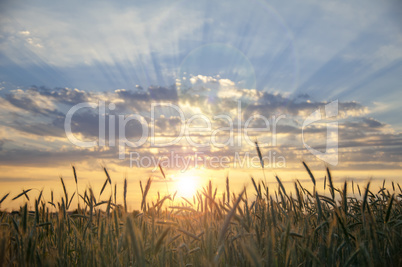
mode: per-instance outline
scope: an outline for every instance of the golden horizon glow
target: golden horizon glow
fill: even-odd
[[[191,199],[196,193],[200,188],[199,179],[198,177],[187,173],[182,173],[184,174],[180,174],[175,177],[175,191],[177,191],[177,196],[179,197],[183,197],[187,199]]]

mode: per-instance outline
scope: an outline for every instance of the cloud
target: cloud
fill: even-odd
[[[110,91],[120,88],[133,89],[136,83],[146,88],[152,85],[156,88],[160,86],[166,89],[178,78],[183,63],[197,51],[211,44],[223,45],[230,58],[225,67],[216,72],[230,70],[232,78],[222,75],[218,85],[226,89],[217,93],[219,98],[239,97],[240,92],[232,89],[233,85],[224,82],[234,82],[240,75],[237,71],[245,66],[236,61],[243,58],[249,63],[256,88],[246,88],[275,92],[307,93],[318,101],[338,98],[349,99],[354,97],[339,97],[356,92],[355,97],[369,98],[372,102],[375,91],[382,92],[385,87],[388,95],[399,96],[398,83],[398,62],[401,58],[398,49],[401,45],[401,36],[395,4],[370,2],[366,3],[323,3],[315,0],[288,5],[278,2],[266,3],[262,1],[219,1],[195,2],[189,5],[182,1],[150,3],[111,3],[104,1],[84,4],[85,8],[77,9],[75,4],[37,2],[24,5],[8,2],[2,5],[0,29],[0,79],[26,86],[37,84],[52,87],[64,85],[69,87],[95,91],[106,90]],[[381,76],[381,71],[391,75],[394,79],[385,78],[365,95],[374,77]],[[210,77],[219,73],[209,73],[207,69],[197,66],[195,77]],[[366,106],[370,104],[359,99],[360,103]],[[73,11],[74,17],[68,16]]]
[[[76,89],[64,88],[55,88],[54,90],[42,86],[42,87],[38,88],[36,87],[32,87],[31,86],[30,91],[39,93],[41,96],[46,97],[60,103],[69,105],[73,105],[84,102],[88,102],[93,94],[80,90]]]
[[[8,139],[2,139],[4,138],[0,139],[0,151],[4,150],[3,149],[3,147],[5,143],[7,140]]]
[[[156,142],[160,143],[175,139],[190,117],[201,113],[211,121],[212,131],[220,129],[216,134],[217,142],[222,144],[228,140],[230,131],[226,128],[230,126],[228,119],[212,119],[217,115],[225,115],[232,120],[234,131],[239,127],[237,110],[240,100],[242,112],[241,116],[242,124],[254,114],[264,115],[268,121],[268,126],[265,132],[248,132],[251,140],[257,139],[260,144],[269,144],[261,149],[266,153],[273,152],[286,158],[287,163],[290,168],[308,154],[303,148],[301,141],[301,128],[306,117],[314,111],[325,107],[328,101],[313,101],[307,93],[298,95],[263,92],[253,89],[238,88],[232,81],[214,77],[196,77],[197,90],[187,90],[184,94],[173,87],[152,87],[145,89],[138,87],[134,90],[120,89],[113,92],[102,92],[86,91],[68,88],[57,88],[33,87],[26,90],[20,89],[11,91],[3,96],[2,114],[10,119],[0,122],[0,129],[4,136],[0,143],[0,165],[41,165],[64,164],[68,161],[95,161],[101,158],[126,167],[129,160],[118,161],[118,147],[79,148],[68,142],[64,130],[65,113],[74,105],[84,102],[106,101],[106,140],[108,144],[110,127],[114,128],[115,134],[119,136],[118,115],[138,114],[143,116],[149,127],[151,123],[151,104],[160,102],[178,105],[185,116],[184,121],[176,110],[160,106],[156,108],[155,126]],[[388,168],[396,168],[401,160],[402,154],[398,151],[402,146],[402,136],[387,124],[367,115],[371,114],[368,108],[355,101],[344,102],[339,100],[339,112],[338,117],[313,123],[304,130],[306,143],[320,151],[325,151],[326,129],[326,122],[337,121],[339,124],[339,143],[340,159],[348,162],[347,166],[358,166],[365,161],[387,162]],[[180,154],[190,156],[197,150],[209,156],[226,156],[233,158],[236,152],[246,152],[255,153],[255,145],[244,143],[218,148],[211,145],[194,150],[185,138],[173,146],[158,148],[157,156],[169,155],[173,151]],[[84,108],[75,113],[72,119],[72,130],[75,136],[84,140],[98,140],[99,116],[97,109]],[[143,132],[143,126],[135,119],[125,126],[125,135],[129,140],[137,141]],[[202,133],[190,130],[189,137],[194,143],[211,143],[211,133]],[[127,148],[127,153],[135,151],[144,156],[153,156],[155,151],[150,149],[149,139],[143,146],[135,149]],[[263,119],[251,119],[249,127],[267,127]],[[202,120],[192,120],[191,127],[207,127]],[[231,89],[230,94],[221,97],[216,92],[225,92],[228,85]],[[115,116],[115,126],[109,125],[110,116]],[[273,142],[274,123],[276,134],[276,145]],[[115,103],[116,109],[110,109],[109,103]]]
[[[41,123],[29,124],[24,123],[20,121],[15,121],[14,125],[11,125],[11,127],[19,131],[21,131],[30,134],[40,136],[45,136],[64,137],[65,133],[63,129],[59,127],[55,127],[54,125],[50,124]]]
[[[117,116],[122,113],[125,114],[130,114],[142,112],[150,113],[151,103],[155,101],[177,101],[177,93],[174,87],[167,88],[161,87],[150,87],[147,91],[137,90],[130,91],[123,89],[114,91],[114,94],[109,93],[87,92],[76,89],[64,88],[59,88],[51,89],[43,87],[33,87],[26,90],[13,90],[2,98],[17,109],[13,112],[9,112],[9,116],[15,118],[6,125],[20,131],[33,135],[44,136],[65,137],[64,125],[65,115],[68,110],[73,106],[81,103],[88,102],[97,104],[101,101],[111,102],[116,103],[116,111],[108,110],[111,115]],[[85,108],[77,111],[72,118],[72,132],[80,134],[89,139],[99,136],[99,111],[91,109]],[[128,138],[141,136],[142,132],[141,126],[135,119],[126,124],[125,132]],[[119,128],[116,120],[115,128],[115,132],[118,137],[119,134]],[[106,124],[106,128],[109,128],[109,121],[105,120]],[[39,116],[32,116],[36,114]]]
[[[20,31],[19,33],[22,35],[26,36],[30,35],[30,32],[28,31]]]
[[[52,101],[48,98],[43,96],[39,92],[34,89],[30,89],[26,91],[20,89],[12,90],[10,93],[6,94],[5,99],[9,101],[13,105],[18,108],[21,108],[28,111],[36,114],[40,114],[45,115],[52,112],[55,108]]]
[[[151,100],[160,101],[177,101],[178,97],[176,89],[173,85],[169,88],[159,86],[157,87],[152,86],[152,87],[149,88],[149,95]]]

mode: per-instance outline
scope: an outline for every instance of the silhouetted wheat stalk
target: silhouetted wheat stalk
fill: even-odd
[[[340,189],[335,186],[333,177],[327,167],[328,185],[321,194],[316,188],[316,180],[307,164],[302,163],[312,181],[313,193],[296,180],[294,184],[294,191],[290,192],[281,179],[275,175],[278,190],[269,192],[267,183],[250,178],[255,197],[249,197],[245,188],[238,194],[230,191],[230,179],[226,176],[226,191],[220,193],[210,180],[192,199],[182,198],[166,204],[168,199],[173,201],[175,197],[158,195],[155,202],[149,194],[152,183],[151,176],[143,189],[141,181],[141,211],[127,212],[128,179],[124,178],[123,195],[123,205],[118,205],[116,184],[106,200],[96,199],[92,188],[88,187],[80,194],[76,185],[76,192],[70,197],[62,177],[60,177],[63,193],[60,201],[56,203],[51,191],[51,201],[45,202],[42,190],[34,200],[30,189],[24,190],[10,201],[20,200],[24,196],[27,202],[16,213],[0,212],[0,263],[14,266],[41,265],[86,266],[90,265],[125,266],[187,266],[360,266],[401,266],[402,238],[402,191],[400,185],[392,183],[391,192],[385,188],[385,181],[378,192],[371,192],[370,181],[361,193],[358,185],[359,197],[354,196],[354,183],[352,183],[352,194],[348,190],[348,182],[343,183]],[[82,208],[74,211],[68,210],[75,195],[83,200]],[[105,167],[106,180],[99,194],[104,196],[107,184],[111,184],[110,176]],[[8,192],[0,201],[3,207],[9,197]],[[73,167],[74,179],[78,183],[77,173]],[[165,172],[160,168],[163,177]]]
[[[264,180],[266,184],[266,179],[264,166],[264,162],[262,154],[259,146],[257,141],[255,141],[255,144],[257,152],[260,162],[261,166],[264,179]]]

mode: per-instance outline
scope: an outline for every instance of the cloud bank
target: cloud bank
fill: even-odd
[[[316,101],[306,94],[296,95],[264,92],[253,89],[238,88],[235,82],[218,77],[209,77],[198,75],[192,77],[192,87],[179,91],[175,86],[163,87],[136,88],[132,90],[120,89],[110,92],[83,91],[70,88],[60,88],[32,87],[25,90],[19,89],[11,91],[0,98],[2,119],[0,126],[2,137],[0,144],[0,165],[17,165],[52,166],[65,165],[69,162],[95,161],[101,159],[127,167],[128,159],[118,160],[118,146],[86,148],[78,147],[70,143],[66,137],[64,126],[65,115],[72,106],[85,102],[105,101],[107,109],[105,118],[106,124],[106,145],[110,140],[111,129],[116,133],[117,139],[120,130],[116,119],[113,125],[108,119],[113,116],[135,114],[141,115],[150,126],[152,121],[151,114],[152,104],[169,103],[179,107],[185,118],[184,122],[176,110],[159,106],[155,110],[154,124],[155,138],[158,142],[175,139],[183,126],[192,116],[203,115],[212,122],[212,129],[206,134],[196,131],[190,131],[188,135],[195,144],[210,143],[211,133],[216,130],[215,137],[217,144],[226,144],[230,138],[229,121],[221,116],[232,119],[234,130],[240,127],[242,133],[248,120],[248,128],[265,128],[265,131],[250,131],[248,134],[251,141],[258,140],[264,153],[274,152],[284,157],[290,168],[305,159],[317,161],[303,146],[301,132],[302,124],[308,115],[326,105],[328,101]],[[304,129],[304,139],[311,146],[320,151],[325,151],[326,123],[336,120],[339,124],[339,160],[341,168],[347,169],[372,168],[396,169],[401,167],[402,135],[394,131],[390,125],[370,117],[370,110],[357,102],[339,102],[338,116],[329,120],[321,120]],[[127,148],[126,153],[135,151],[143,156],[168,155],[172,151],[182,155],[190,155],[196,151],[200,151],[206,156],[225,156],[233,158],[236,152],[256,154],[254,146],[244,141],[240,144],[216,146],[211,144],[196,149],[184,138],[172,146],[164,147],[153,147],[149,138],[142,146],[137,148]],[[83,108],[72,116],[72,130],[75,136],[81,140],[98,140],[99,132],[99,113],[97,109]],[[132,121],[125,126],[125,136],[130,140],[136,141],[144,131],[139,121]],[[191,123],[190,127],[206,127],[204,121],[194,119]],[[275,144],[273,140],[273,118],[277,119],[275,127]],[[265,121],[254,115],[261,115],[268,119],[268,127]],[[110,104],[114,104],[113,109],[109,109]]]

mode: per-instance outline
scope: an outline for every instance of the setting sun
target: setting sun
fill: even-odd
[[[196,193],[199,185],[198,182],[198,178],[194,176],[190,175],[183,174],[177,177],[175,192],[176,190],[179,197],[192,198]]]

